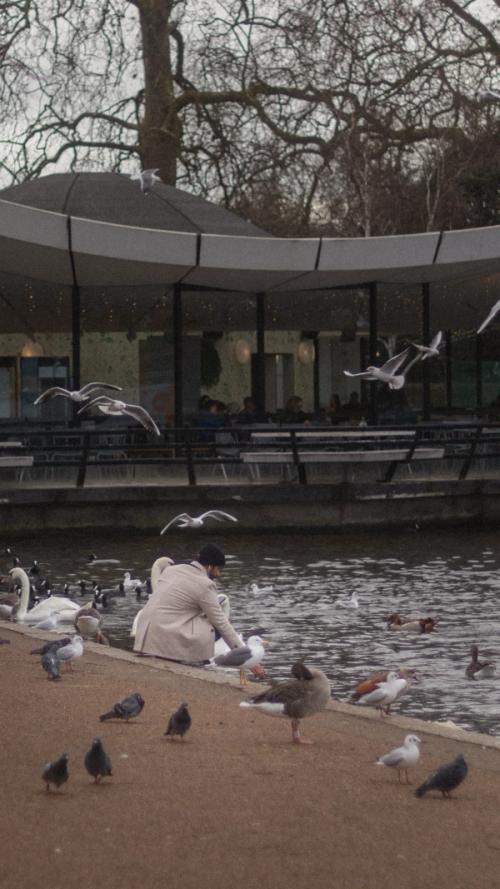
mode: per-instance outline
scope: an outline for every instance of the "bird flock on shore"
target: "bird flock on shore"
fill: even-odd
[[[13,556],[14,567],[9,570],[9,581],[19,584],[19,589],[7,595],[8,602],[0,601],[10,612],[1,616],[27,623],[39,629],[56,629],[33,618],[36,609],[45,603],[56,605],[53,612],[47,607],[41,611],[47,614],[45,620],[63,613],[67,625],[74,625],[75,634],[52,639],[30,653],[40,656],[40,664],[49,681],[57,684],[65,673],[72,673],[74,663],[84,655],[85,638],[100,641],[102,617],[99,600],[105,593],[95,582],[92,587],[92,600],[80,606],[69,597],[70,588],[66,584],[64,596],[53,596],[48,582],[42,579],[40,565],[36,560],[26,572],[21,568],[18,557]],[[293,664],[290,679],[271,682],[269,688],[241,702],[240,707],[267,715],[287,718],[291,726],[293,744],[307,744],[300,734],[301,721],[321,711],[331,698],[330,682],[322,671],[300,660]],[[401,667],[376,673],[359,683],[351,694],[351,702],[363,707],[373,708],[383,717],[391,716],[391,707],[419,681],[417,671],[409,667]],[[240,686],[246,684],[245,670],[253,670],[260,679],[267,641],[263,639],[258,629],[245,637],[240,648],[231,650],[220,640],[224,647],[205,666],[238,670],[240,674]],[[399,783],[410,783],[409,774],[419,763],[421,739],[415,734],[408,734],[397,748],[379,756],[375,764],[396,770]],[[466,778],[468,766],[461,754],[454,761],[441,766],[418,787],[416,794],[419,798],[431,790],[439,790],[445,797]],[[111,762],[100,738],[95,736],[84,760],[84,767],[97,783],[112,775]],[[111,709],[99,717],[102,722],[114,719],[128,721],[139,716],[144,706],[143,696],[137,692],[114,704]],[[436,627],[437,617],[404,618],[399,613],[387,617],[387,629],[422,634],[432,632]],[[69,773],[69,754],[65,753],[45,766],[42,776],[47,788],[59,788],[67,781]],[[164,734],[169,738],[184,738],[191,726],[191,715],[185,702],[170,716]],[[464,674],[473,681],[494,676],[495,664],[480,659],[478,645],[471,646],[471,659]],[[146,585],[127,571],[117,590],[111,592],[115,595],[135,594]],[[19,618],[19,602],[36,591],[46,598],[30,609],[25,602]],[[100,558],[92,552],[87,559],[87,565],[115,565],[119,560]],[[360,607],[354,592],[346,601],[338,600],[337,604],[354,610]],[[71,593],[81,595],[85,590],[85,582],[72,584]],[[209,511],[198,518],[202,521],[214,511]],[[227,519],[228,514],[222,513],[220,520]]]

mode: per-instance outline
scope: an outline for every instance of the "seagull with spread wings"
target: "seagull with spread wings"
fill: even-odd
[[[90,382],[78,390],[71,391],[61,387],[52,387],[43,392],[34,402],[35,406],[57,396],[62,396],[67,398],[76,403],[82,403],[90,400],[93,393],[102,389],[110,389],[116,391],[122,391],[120,386],[98,382]]]
[[[151,190],[155,182],[160,182],[161,178],[156,175],[159,171],[159,167],[154,169],[140,170],[139,172],[135,173],[129,177],[133,180],[139,180],[140,182],[141,191],[146,194]]]
[[[494,318],[500,310],[500,299],[492,307],[489,313],[480,326],[477,331],[478,334],[482,332],[489,324]]]
[[[144,428],[158,436],[161,435],[159,428],[151,416],[146,409],[139,405],[129,404],[119,400],[103,395],[95,398],[78,411],[78,414],[94,406],[98,407],[101,412],[110,416],[116,416],[127,415],[132,417],[140,422]]]
[[[215,520],[222,521],[226,520],[234,522],[238,522],[238,519],[231,515],[221,510],[210,510],[197,517],[193,517],[186,513],[182,513],[175,517],[161,530],[160,534],[164,534],[169,528],[176,525],[180,528],[185,528],[189,527],[194,528],[198,528],[203,526],[204,522],[207,518],[214,518]]]
[[[380,367],[368,366],[364,372],[354,373],[344,370],[346,376],[359,378],[372,381],[379,381],[385,383],[391,389],[400,389],[404,386],[406,379],[406,375],[413,364],[421,359],[421,354],[418,350],[416,357],[412,358],[401,373],[397,373],[410,355],[410,348],[406,348],[403,352],[399,353],[391,358]]]
[[[411,344],[417,349],[420,354],[422,361],[430,357],[435,357],[439,356],[439,350],[443,335],[441,330],[439,331],[427,346],[415,343]]]

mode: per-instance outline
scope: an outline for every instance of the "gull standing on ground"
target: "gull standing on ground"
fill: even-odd
[[[358,703],[364,706],[372,706],[380,710],[380,716],[389,715],[391,706],[408,688],[408,679],[400,678],[397,672],[391,671],[388,676],[386,681],[379,684],[376,689],[360,697]]]
[[[439,348],[443,337],[442,331],[439,331],[430,342],[428,346],[412,343],[412,346],[418,350],[421,355],[421,360],[423,361],[430,357],[435,357],[439,356]]]
[[[477,331],[478,334],[482,332],[489,324],[494,318],[500,310],[500,300],[498,300],[492,307],[489,312],[487,316],[481,324]]]
[[[161,178],[155,174],[159,173],[159,168],[155,168],[153,169],[141,170],[138,172],[130,175],[131,180],[139,180],[141,189],[144,194],[148,194],[155,182],[161,182]]]
[[[77,412],[80,414],[85,411],[94,406],[98,407],[102,413],[112,416],[120,416],[125,415],[130,416],[137,420],[145,428],[159,437],[161,434],[159,428],[147,410],[140,405],[129,404],[122,401],[101,395],[88,402]]]
[[[326,675],[317,668],[309,667],[300,661],[293,664],[292,671],[293,679],[273,683],[268,690],[248,700],[240,702],[240,707],[256,709],[269,716],[288,717],[291,721],[293,743],[308,744],[313,742],[303,740],[300,735],[300,720],[321,711],[326,705],[330,699],[331,695],[330,683]]]
[[[219,521],[229,520],[237,523],[238,519],[231,515],[221,510],[210,510],[197,517],[193,517],[186,513],[179,514],[175,517],[161,530],[160,535],[164,534],[171,526],[176,525],[180,528],[185,528],[189,527],[194,528],[198,528],[203,526],[204,522],[207,518],[213,518]]]
[[[61,387],[53,387],[46,390],[34,401],[34,405],[42,403],[56,396],[63,396],[71,400],[76,403],[81,403],[90,400],[92,393],[101,389],[109,389],[117,391],[122,391],[121,387],[110,384],[98,382],[92,382],[87,384],[80,389],[71,391]]]
[[[232,649],[225,653],[212,657],[209,661],[209,666],[239,669],[240,677],[240,687],[246,684],[245,669],[249,670],[261,663],[265,655],[265,647],[270,643],[256,634],[248,638],[246,644],[240,647]]]
[[[411,783],[408,774],[408,769],[416,765],[420,757],[419,745],[421,742],[417,735],[407,735],[404,740],[403,745],[381,756],[376,762],[376,764],[394,768],[398,770],[398,782],[403,783],[401,780],[401,772],[405,772],[406,776],[406,783]]]
[[[380,367],[368,366],[365,371],[356,373],[344,370],[346,376],[359,378],[374,381],[379,381],[385,383],[391,389],[400,389],[404,386],[406,375],[413,364],[421,359],[421,353],[417,351],[417,354],[408,364],[400,374],[396,374],[409,356],[410,352],[410,348],[406,348],[403,352],[399,353],[391,358]]]
[[[83,640],[81,636],[75,634],[70,643],[57,649],[56,652],[56,656],[61,663],[66,663],[69,670],[72,671],[72,661],[82,656],[84,651]]]

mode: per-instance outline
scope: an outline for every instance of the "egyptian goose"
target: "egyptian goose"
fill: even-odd
[[[495,671],[495,666],[492,662],[479,660],[479,650],[477,645],[473,644],[470,650],[471,660],[465,670],[466,678],[473,679],[493,678]]]
[[[389,630],[398,630],[422,633],[430,633],[435,629],[438,619],[430,617],[411,619],[405,619],[398,613],[392,613],[387,619],[387,625]]]

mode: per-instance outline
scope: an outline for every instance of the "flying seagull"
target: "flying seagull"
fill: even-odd
[[[145,703],[144,699],[140,693],[133,693],[114,705],[111,710],[100,716],[100,721],[105,721],[111,719],[122,719],[126,721],[139,715],[143,708]]]
[[[86,754],[84,758],[84,764],[87,771],[90,775],[94,777],[94,781],[97,785],[102,777],[112,776],[112,771],[111,762],[102,745],[101,739],[97,737],[93,739],[91,747]]]
[[[439,348],[443,337],[442,331],[439,331],[430,342],[428,346],[420,345],[422,344],[412,343],[412,346],[417,349],[420,354],[421,359],[425,360],[430,357],[437,357],[439,354]]]
[[[210,659],[209,664],[211,666],[239,669],[240,677],[240,686],[246,685],[245,669],[249,669],[261,663],[265,655],[265,646],[269,644],[267,640],[262,639],[259,635],[252,635],[247,640],[246,644],[230,650],[225,653],[216,656]]]
[[[45,767],[42,773],[42,778],[46,785],[46,790],[50,792],[50,785],[53,784],[57,789],[69,779],[68,766],[68,761],[69,757],[67,753],[64,753],[59,759],[49,762]]]
[[[121,387],[110,384],[98,382],[91,382],[82,387],[80,390],[71,391],[61,387],[53,387],[48,389],[44,392],[34,401],[34,405],[42,403],[52,398],[60,395],[65,397],[76,403],[82,403],[88,401],[91,397],[93,393],[101,389],[109,389],[117,391],[122,391]]]
[[[194,528],[198,528],[203,526],[204,522],[207,518],[213,518],[219,521],[228,520],[236,523],[238,519],[231,515],[221,510],[210,510],[197,517],[193,517],[185,513],[180,514],[174,518],[161,530],[160,534],[164,534],[171,526],[176,525],[180,528],[185,528],[189,527]]]
[[[405,772],[406,776],[406,783],[410,783],[408,775],[408,769],[416,765],[420,757],[419,745],[422,741],[415,735],[410,734],[405,737],[403,745],[383,755],[377,760],[376,764],[394,768],[398,770],[398,780],[401,784],[401,772]]]
[[[439,790],[445,798],[449,798],[450,792],[460,785],[466,778],[468,771],[468,767],[463,754],[459,754],[452,762],[440,767],[430,774],[423,784],[416,789],[415,796],[421,797],[430,790]]]
[[[176,736],[180,736],[181,741],[191,726],[191,717],[188,711],[188,707],[187,703],[182,703],[176,711],[170,716],[167,728],[164,735],[174,738]]]
[[[151,190],[155,182],[160,182],[161,178],[155,174],[159,173],[159,168],[143,170],[130,175],[131,180],[139,180],[140,182],[141,191],[146,194]]]
[[[159,428],[151,416],[146,409],[139,405],[129,404],[119,400],[110,398],[102,394],[86,404],[78,412],[78,414],[96,405],[102,413],[112,416],[120,416],[124,414],[132,417],[140,422],[144,428],[158,436],[161,435]]]
[[[481,324],[477,331],[478,334],[482,332],[489,324],[494,318],[500,310],[500,300],[498,300],[492,307],[489,312],[487,316]]]
[[[417,355],[412,359],[401,373],[397,373],[409,356],[410,352],[410,348],[406,348],[403,352],[399,353],[391,358],[380,367],[368,366],[364,372],[354,373],[344,370],[345,375],[351,377],[355,377],[372,381],[379,381],[387,384],[390,389],[401,389],[405,383],[405,377],[412,365],[421,359],[421,353],[417,351]]]

